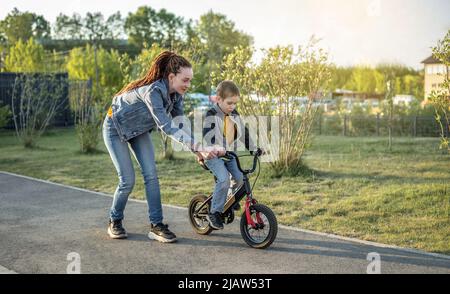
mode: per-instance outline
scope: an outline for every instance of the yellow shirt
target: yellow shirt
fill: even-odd
[[[108,117],[112,117],[112,107],[110,106],[108,110],[107,115]]]
[[[224,121],[224,126],[223,133],[226,139],[227,144],[229,145],[234,142],[235,139],[236,127],[235,123],[232,121],[229,115],[226,115]]]

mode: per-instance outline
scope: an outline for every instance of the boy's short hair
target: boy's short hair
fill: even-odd
[[[240,92],[238,87],[237,86],[233,81],[225,80],[224,79],[217,87],[216,92],[217,96],[218,96],[223,99],[230,97],[236,96],[240,96]]]

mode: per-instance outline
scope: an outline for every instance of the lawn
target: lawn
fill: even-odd
[[[450,254],[450,156],[438,150],[439,140],[435,138],[394,138],[393,151],[387,151],[387,138],[363,137],[318,136],[313,138],[304,160],[313,172],[312,176],[272,178],[270,174],[270,166],[262,163],[262,170],[254,192],[256,198],[274,210],[280,223],[287,225],[339,235],[446,254]],[[85,155],[80,153],[75,133],[72,128],[51,129],[40,139],[36,148],[26,150],[18,142],[11,131],[0,130],[0,170],[11,172],[110,194],[114,192],[117,183],[115,170],[102,141],[96,154]],[[157,160],[163,203],[186,206],[193,195],[212,191],[213,177],[197,165],[192,155],[188,153],[177,153],[175,161]],[[136,165],[137,182],[131,197],[144,199],[144,186]],[[160,141],[157,134],[154,138],[156,150],[160,150]]]

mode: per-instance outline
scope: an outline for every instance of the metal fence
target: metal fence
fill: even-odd
[[[388,116],[374,115],[327,115],[320,112],[315,118],[313,125],[313,133],[320,135],[366,136],[385,136],[389,134],[389,127],[393,136],[432,137],[436,137],[440,136],[440,127],[433,116],[414,116],[394,115],[390,121]],[[87,95],[91,95],[92,85],[91,81],[69,80],[66,73],[55,74],[57,79],[61,79],[65,81],[66,85],[65,90],[59,99],[61,99],[62,106],[50,123],[51,126],[74,126],[74,108],[71,104]],[[11,107],[13,90],[16,80],[21,74],[19,73],[0,73],[0,106],[7,105]],[[441,123],[444,127],[447,137],[449,137],[449,126],[444,119]],[[11,118],[5,128],[14,129],[14,124]]]
[[[320,135],[331,135],[354,136],[388,136],[390,127],[393,136],[429,137],[436,137],[440,136],[440,127],[434,116],[404,116],[396,115],[390,120],[388,116],[376,115],[359,115],[355,116],[347,115],[333,115],[331,116],[321,114],[317,115],[313,124],[313,133]],[[449,137],[449,127],[446,120],[441,121],[446,133],[446,137]]]
[[[65,84],[64,89],[59,97],[55,99],[59,99],[58,104],[61,104],[61,106],[50,123],[50,126],[55,126],[59,127],[64,126],[73,126],[74,124],[73,113],[70,106],[69,96],[70,86],[73,81],[69,81],[67,73],[57,73],[59,74],[54,74],[55,78],[59,83],[63,82]],[[13,94],[13,90],[17,80],[23,74],[19,73],[0,73],[0,106],[8,105],[12,107]],[[14,123],[11,117],[5,127],[7,129],[14,129]],[[42,75],[44,80],[46,78],[43,76],[47,76],[50,74],[43,74],[37,73],[33,75],[36,76]]]

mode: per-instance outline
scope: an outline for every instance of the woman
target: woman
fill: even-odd
[[[190,85],[193,75],[192,65],[185,58],[170,51],[164,51],[156,57],[147,73],[144,77],[129,84],[116,94],[103,124],[103,138],[119,177],[119,183],[114,195],[112,206],[110,210],[110,220],[108,228],[108,233],[111,238],[118,239],[126,238],[127,234],[122,224],[126,204],[135,182],[135,175],[129,148],[130,147],[138,163],[143,175],[150,223],[150,231],[147,237],[163,242],[173,242],[177,240],[175,234],[169,230],[167,225],[162,222],[163,218],[159,183],[156,170],[154,149],[149,131],[157,127],[171,138],[183,144],[196,154],[198,160],[213,158],[224,151],[218,149],[202,150],[199,143],[195,143],[192,137],[181,129],[171,126],[172,118],[183,114],[183,96]]]

